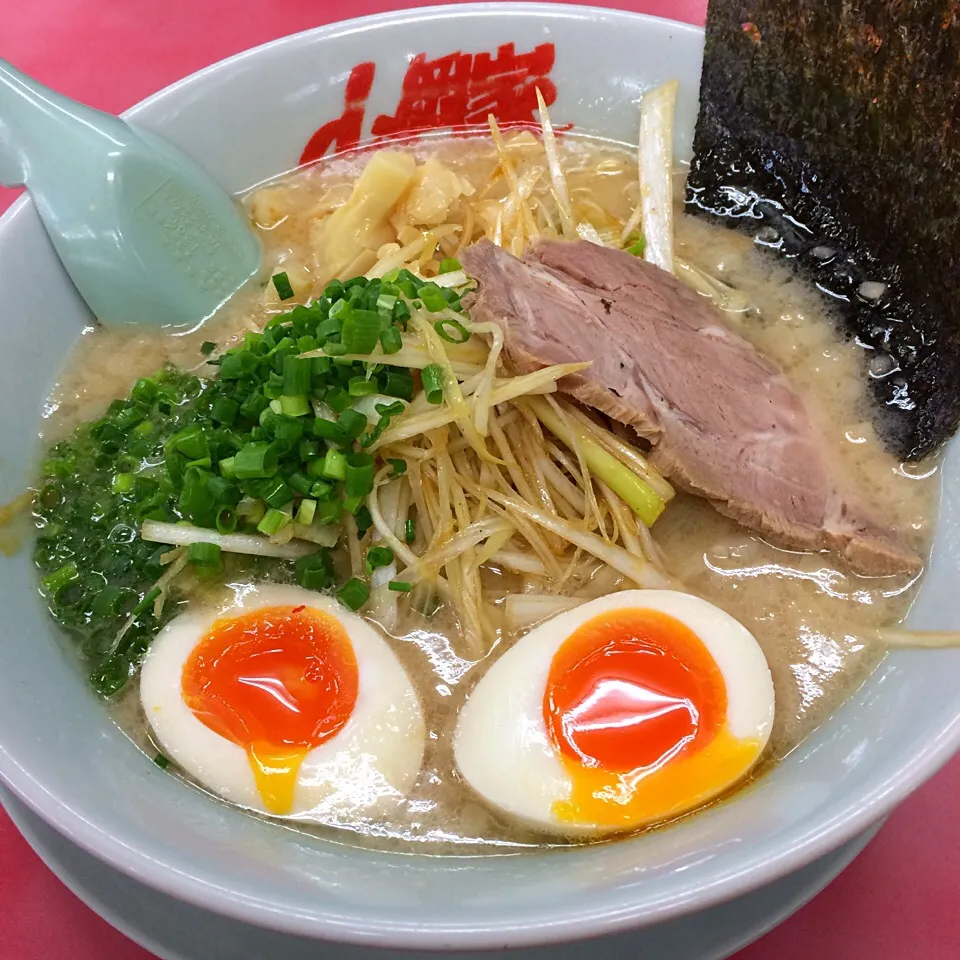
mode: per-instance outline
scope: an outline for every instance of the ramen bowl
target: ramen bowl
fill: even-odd
[[[864,685],[820,728],[766,775],[728,801],[662,830],[608,844],[507,856],[443,857],[374,851],[310,837],[243,814],[164,774],[124,736],[86,683],[78,660],[45,611],[27,547],[0,561],[0,776],[18,796],[64,835],[122,872],[196,906],[272,929],[323,939],[399,948],[436,949],[518,946],[579,938],[648,925],[733,898],[789,873],[834,849],[881,818],[960,747],[960,701],[955,694],[960,651],[899,651],[887,657]],[[402,12],[325,27],[266,45],[210,67],[145,101],[127,115],[194,155],[228,190],[239,191],[333,149],[347,149],[364,140],[482,123],[492,111],[503,125],[529,123],[516,90],[533,84],[550,93],[554,123],[623,143],[635,139],[638,99],[645,90],[672,78],[680,80],[676,148],[689,157],[696,113],[703,31],[673,22],[583,7],[524,4],[482,4]],[[48,392],[90,316],[60,267],[30,203],[22,200],[0,221],[0,294],[6,309],[0,369],[6,397],[0,408],[0,500],[10,500],[30,485],[39,452],[37,434]],[[960,573],[960,496],[953,481],[960,453],[954,444],[942,461],[944,492],[933,557],[909,623],[919,628],[944,628],[960,619],[955,584]]]

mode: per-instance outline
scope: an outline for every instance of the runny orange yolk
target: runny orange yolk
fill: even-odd
[[[306,754],[336,734],[346,724],[354,708],[358,691],[358,671],[355,655],[347,633],[336,618],[316,609],[306,607],[272,606],[217,620],[185,661],[182,677],[183,701],[207,727],[246,750],[263,803],[270,812],[281,815],[291,810],[299,769]]]
[[[727,728],[727,689],[722,673],[700,638],[682,622],[662,612],[640,608],[611,611],[589,620],[568,637],[551,661],[543,704],[547,730],[573,783],[570,798],[554,805],[554,814],[564,821],[629,827],[673,817],[706,801],[747,771],[760,747],[756,742],[735,739]]]

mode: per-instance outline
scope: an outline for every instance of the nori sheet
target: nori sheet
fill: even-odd
[[[960,234],[960,0],[711,0],[708,11],[700,110],[687,195],[688,209],[756,233],[756,241],[793,260],[825,293],[848,332],[865,347],[896,361],[871,382],[879,402],[877,425],[889,448],[904,459],[919,459],[952,435],[960,418]],[[858,294],[863,280],[886,283],[885,294],[875,303]]]

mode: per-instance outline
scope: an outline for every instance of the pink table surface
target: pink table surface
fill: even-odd
[[[103,109],[118,112],[173,81],[212,62],[259,43],[334,20],[420,4],[413,0],[402,4],[381,0],[174,0],[166,3],[144,0],[4,0],[0,6],[0,55],[59,90]],[[956,895],[960,887],[960,762],[958,758],[907,802],[892,817],[863,855],[816,899],[772,933],[738,955],[737,960],[955,960],[960,957],[960,931]],[[149,960],[149,955],[99,919],[73,896],[35,856],[4,814],[0,811],[0,960]],[[706,0],[617,0],[606,5],[703,23]],[[0,212],[15,194],[0,189]]]

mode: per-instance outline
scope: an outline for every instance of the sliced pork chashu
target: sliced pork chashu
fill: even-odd
[[[779,367],[726,325],[720,310],[669,274],[629,254],[587,242],[540,241],[520,260],[485,239],[463,252],[461,258],[465,271],[479,282],[470,307],[474,317],[496,320],[504,326],[506,354],[520,373],[558,363],[592,360],[592,366],[558,384],[563,391],[632,428],[652,444],[651,463],[681,488],[710,500],[720,511],[784,546],[806,549],[830,548],[839,552],[858,573],[880,575],[920,569],[921,559],[892,531],[870,517],[832,473],[823,452],[825,445],[800,398]]]

